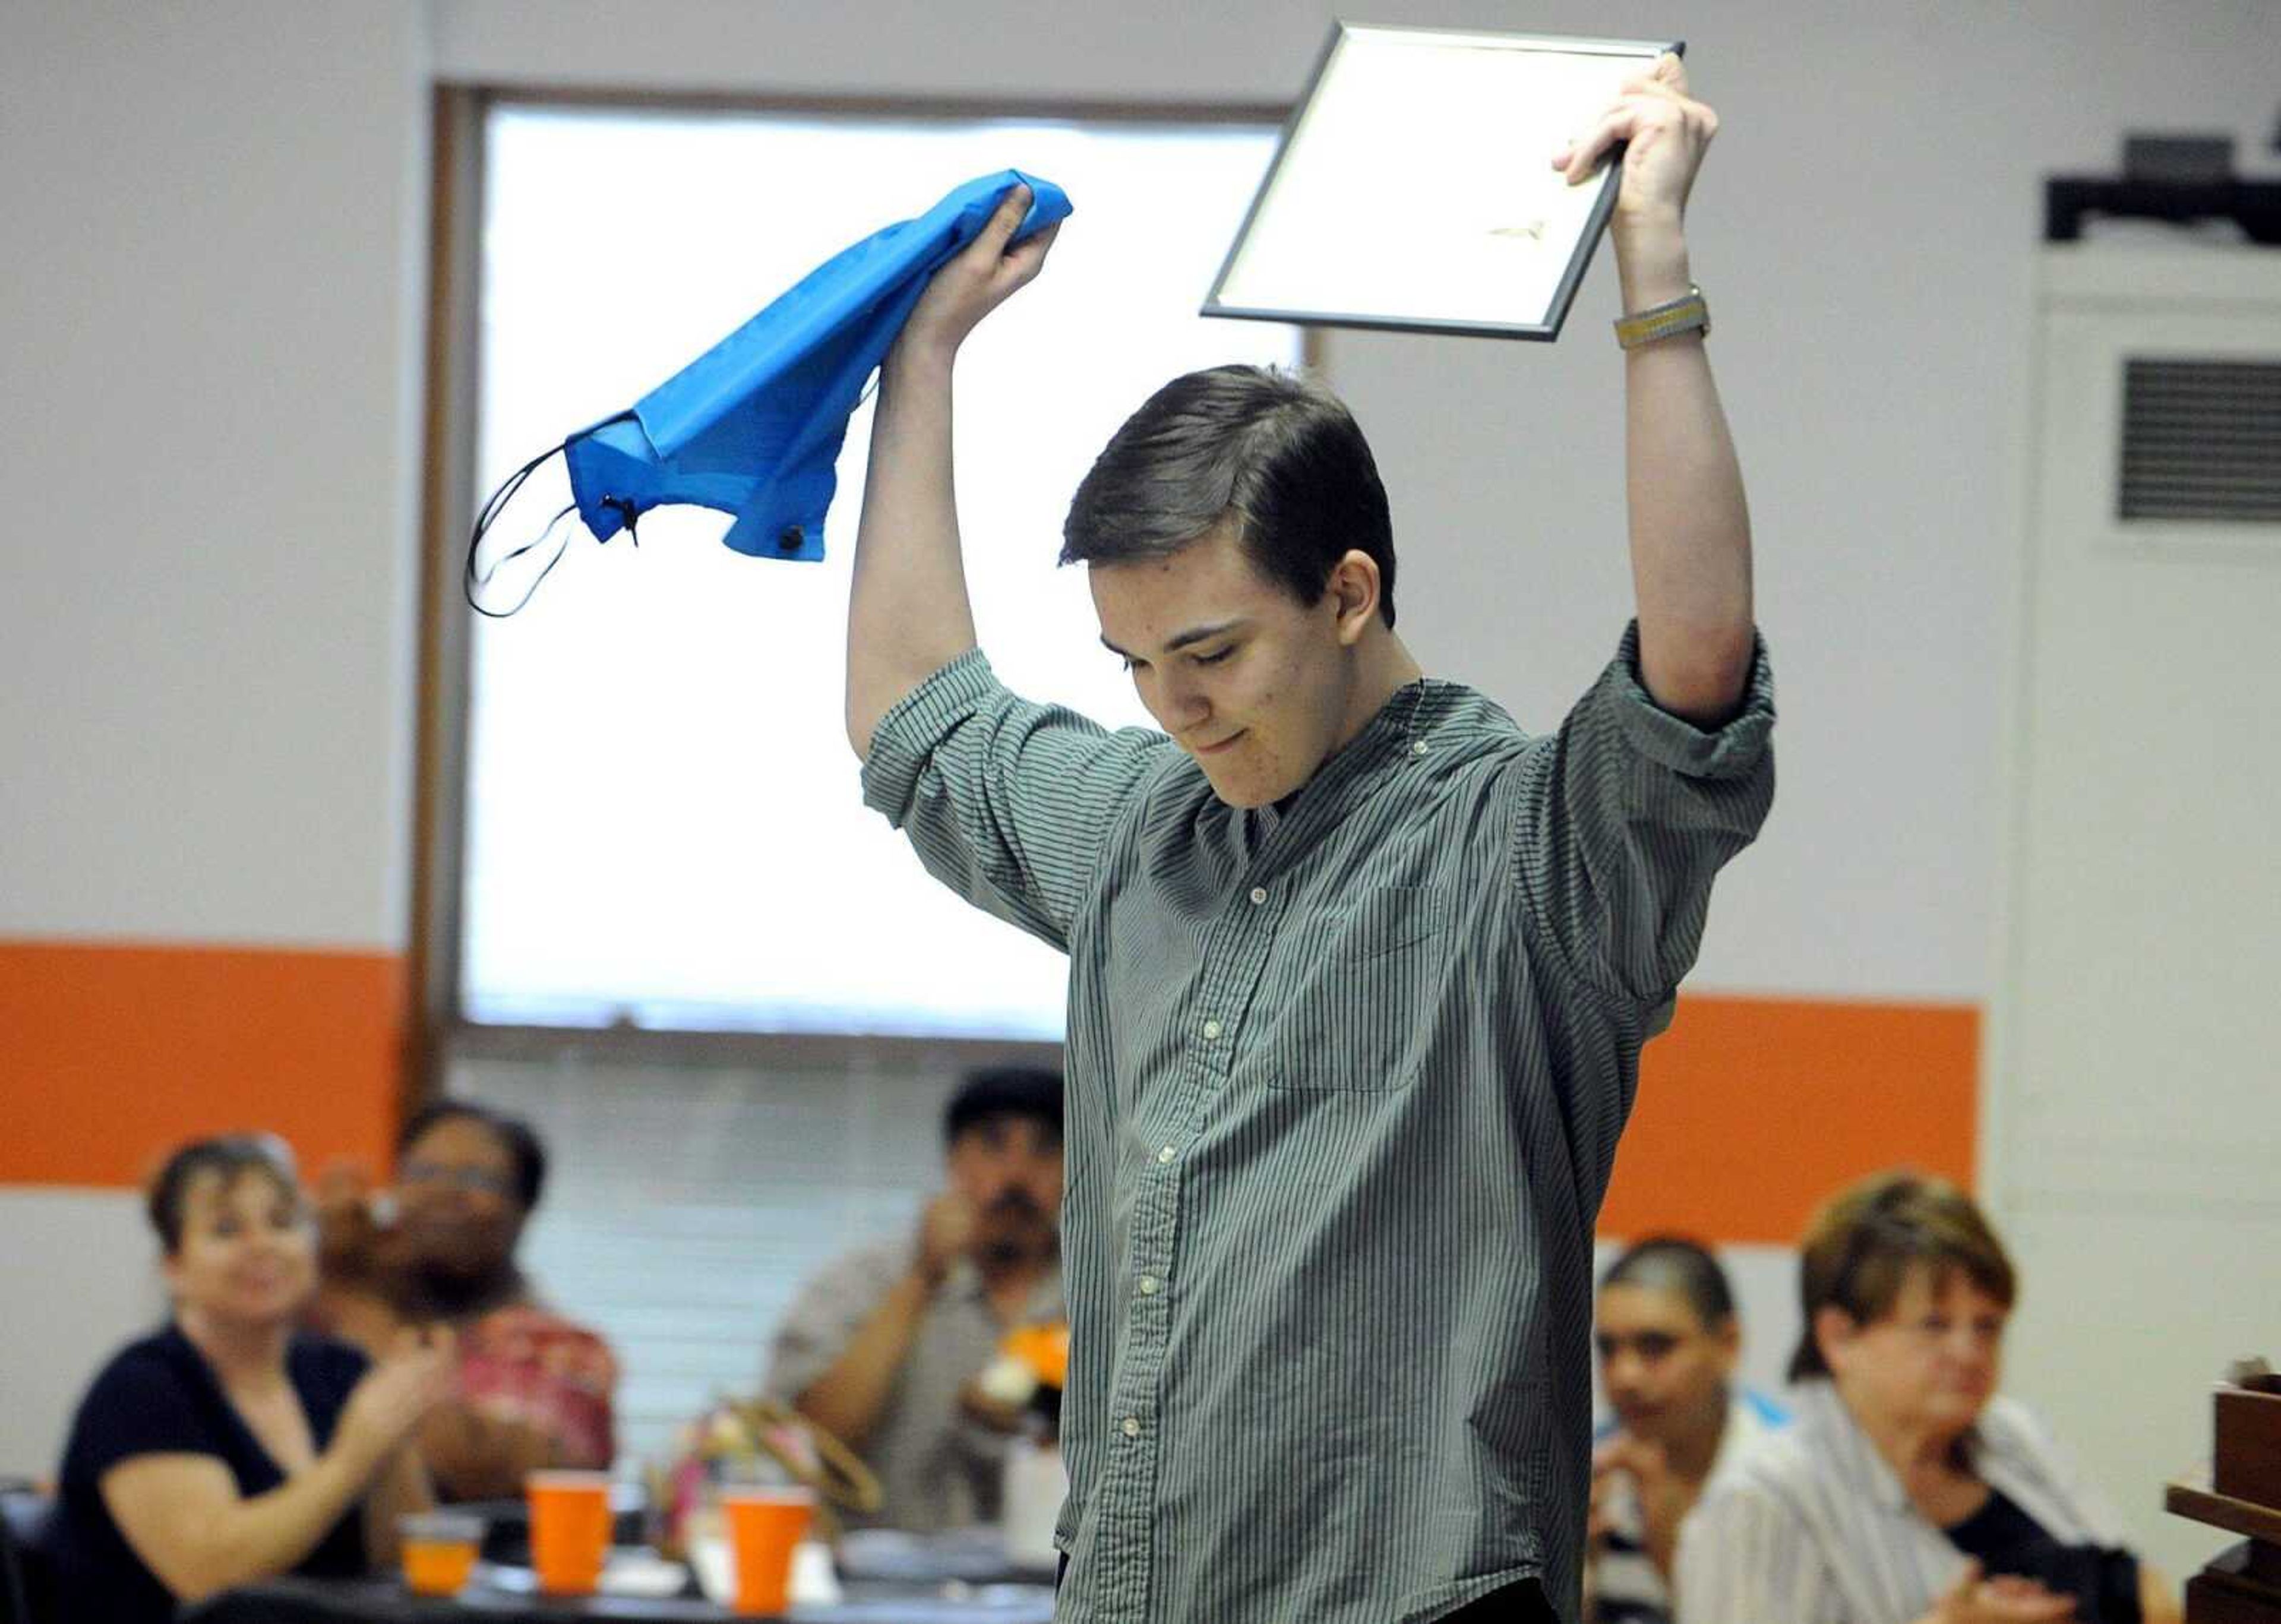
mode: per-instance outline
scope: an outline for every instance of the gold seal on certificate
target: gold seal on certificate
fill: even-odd
[[[1338,24],[1202,311],[1203,314],[1317,324],[1554,339],[1614,203],[1619,163],[1574,187],[1550,166],[1554,153],[1590,129],[1630,80],[1675,43]]]

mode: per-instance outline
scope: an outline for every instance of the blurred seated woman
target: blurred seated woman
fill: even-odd
[[[1670,1624],[1670,1570],[1680,1526],[1714,1471],[1728,1466],[1790,1419],[1782,1405],[1735,1380],[1742,1334],[1730,1284],[1719,1261],[1699,1241],[1666,1234],[1637,1241],[1620,1255],[1603,1274],[1596,1313],[1595,1339],[1602,1382],[1613,1417],[1595,1440],[1589,1523],[1586,1616],[1597,1624]]]
[[[2179,1610],[2162,1580],[2126,1549],[2121,1520],[2022,1406],[1998,1395],[2002,1336],[2016,1295],[2013,1264],[1976,1206],[1953,1186],[1904,1172],[1878,1175],[1841,1193],[1813,1220],[1800,1250],[1804,1332],[1792,1364],[1794,1424],[1715,1477],[1682,1528],[1677,1561],[1677,1615],[1687,1624],[2172,1624]]]
[[[322,1202],[324,1284],[320,1322],[366,1348],[383,1346],[409,1326],[443,1326],[456,1331],[459,1356],[456,1390],[424,1420],[418,1440],[439,1498],[453,1502],[517,1497],[529,1471],[544,1468],[607,1469],[615,1453],[613,1397],[619,1371],[604,1339],[543,1303],[516,1262],[517,1246],[544,1187],[547,1159],[529,1125],[467,1101],[433,1102],[412,1116],[399,1136],[394,1190],[376,1197],[353,1172],[337,1172],[327,1179]]]
[[[410,1438],[424,1414],[448,1389],[452,1353],[448,1341],[405,1336],[375,1363],[355,1348],[298,1329],[316,1283],[314,1231],[286,1147],[267,1135],[197,1141],[174,1153],[152,1185],[147,1202],[174,1306],[169,1326],[120,1351],[97,1377],[75,1415],[60,1468],[57,1518],[50,1535],[64,1618],[124,1624],[173,1619],[178,1605],[287,1572],[348,1577],[394,1561],[396,1517],[429,1504],[427,1485]]]

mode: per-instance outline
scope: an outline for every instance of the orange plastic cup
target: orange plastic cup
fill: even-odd
[[[467,1584],[478,1556],[483,1532],[483,1522],[475,1516],[443,1512],[408,1514],[399,1519],[400,1558],[403,1578],[407,1589],[415,1594],[436,1597],[454,1595]]]
[[[608,1475],[601,1473],[561,1471],[532,1472],[526,1479],[526,1496],[530,1512],[532,1561],[539,1589],[553,1595],[586,1595],[594,1592],[611,1543],[612,1522]]]
[[[720,1497],[736,1579],[731,1611],[742,1615],[772,1616],[783,1613],[789,1605],[790,1578],[794,1550],[806,1535],[813,1519],[815,1497],[811,1490],[796,1488],[724,1488]]]

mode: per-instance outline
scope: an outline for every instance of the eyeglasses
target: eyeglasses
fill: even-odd
[[[480,1167],[451,1165],[416,1160],[404,1163],[399,1169],[399,1181],[408,1186],[448,1187],[466,1193],[488,1195],[507,1200],[516,1194],[513,1180],[506,1175]]]

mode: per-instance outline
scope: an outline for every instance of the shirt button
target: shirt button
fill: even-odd
[[[1159,1288],[1160,1283],[1155,1276],[1142,1276],[1138,1282],[1138,1288],[1142,1295],[1154,1295]]]
[[[1175,1159],[1176,1150],[1173,1146],[1166,1145],[1161,1148],[1156,1157],[1160,1164],[1169,1164]]]
[[[1415,756],[1421,757],[1426,755],[1428,752],[1428,746],[1423,740],[1413,743],[1411,753]]]
[[[1140,1423],[1137,1418],[1127,1417],[1120,1423],[1120,1430],[1127,1439],[1137,1438],[1141,1431]]]
[[[1218,1019],[1209,1019],[1203,1025],[1202,1030],[1203,1037],[1209,1040],[1219,1039],[1223,1030],[1222,1025]]]
[[[1264,904],[1268,899],[1268,891],[1264,887],[1254,887],[1249,893],[1249,900],[1254,906]]]

